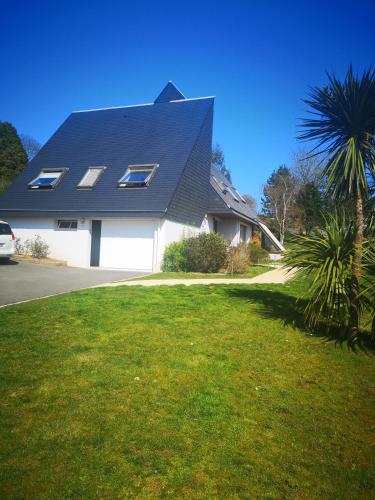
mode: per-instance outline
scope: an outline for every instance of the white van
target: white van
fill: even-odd
[[[15,254],[15,237],[11,229],[10,225],[6,222],[0,220],[0,259],[7,259],[11,257]]]

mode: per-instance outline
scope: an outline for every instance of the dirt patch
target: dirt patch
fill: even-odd
[[[39,259],[31,257],[31,256],[20,255],[16,255],[11,259],[18,262],[26,262],[30,263],[46,265],[59,266],[65,266],[67,265],[66,261],[48,258],[43,258]]]

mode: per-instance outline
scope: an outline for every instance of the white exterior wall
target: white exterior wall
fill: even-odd
[[[72,231],[56,230],[56,218],[8,218],[8,221],[13,229],[16,236],[23,242],[27,239],[34,239],[37,234],[49,245],[50,252],[49,257],[65,261],[71,266],[82,267],[90,267],[91,237],[91,219],[78,219],[78,229]],[[152,270],[157,271],[161,269],[162,261],[165,248],[171,243],[204,232],[213,232],[213,215],[208,215],[204,219],[200,228],[163,219],[139,219],[141,225],[152,224],[154,229],[153,246]],[[240,242],[240,220],[236,218],[224,218],[216,217],[218,221],[218,231],[233,246]],[[120,245],[116,245],[116,241],[114,240],[103,249],[106,253],[104,260],[101,256],[101,266],[112,267],[110,253],[112,244],[114,260],[118,259]],[[121,238],[127,222],[131,221],[135,223],[136,219],[122,219],[124,223],[124,229],[121,225],[121,219],[116,218],[116,222],[121,231],[110,236]],[[105,239],[105,221],[112,220],[102,218],[102,235]],[[247,238],[251,239],[251,226],[250,223],[247,227]],[[135,241],[131,252],[138,253]],[[150,242],[145,240],[143,244],[140,238],[140,245],[146,244],[150,246]],[[124,269],[128,268],[125,263]]]
[[[242,221],[238,218],[234,217],[229,217],[227,218],[218,216],[208,215],[206,219],[207,231],[212,232],[214,229],[214,219],[216,219],[218,223],[218,232],[222,235],[224,239],[228,241],[231,246],[237,246],[240,242],[240,224],[246,226],[246,243],[250,241],[252,237],[252,224]]]
[[[49,245],[49,257],[65,261],[71,266],[84,267],[88,267],[90,263],[91,235],[91,221],[82,219],[82,223],[78,218],[78,226],[77,230],[55,230],[56,218],[7,218],[7,222],[11,225],[16,238],[20,238],[22,243],[28,239],[34,239],[37,234]]]

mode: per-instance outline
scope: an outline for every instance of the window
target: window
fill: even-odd
[[[246,204],[247,202],[245,198],[244,200],[244,197],[236,190],[235,189],[236,193],[241,200],[242,202]]]
[[[227,191],[227,187],[223,182],[219,180],[214,176],[212,177],[215,182],[221,191],[225,194]]]
[[[237,196],[235,192],[232,188],[228,187],[227,188],[229,192],[232,196],[235,201],[238,202],[239,202],[239,198]]]
[[[149,184],[154,174],[157,165],[133,165],[128,167],[124,175],[118,182],[118,186],[122,188],[132,188],[147,187]]]
[[[214,218],[213,221],[213,231],[214,233],[218,233],[218,220]]]
[[[247,227],[241,224],[240,225],[240,238],[241,242],[246,242],[247,240]]]
[[[29,183],[29,189],[53,189],[58,183],[67,169],[43,169],[38,176],[38,177]]]
[[[90,167],[85,174],[79,183],[77,187],[81,189],[94,187],[103,171],[105,170],[105,167]]]
[[[59,230],[77,230],[77,220],[58,220],[56,225],[56,229]]]
[[[9,224],[5,223],[0,223],[0,235],[12,235],[12,232],[10,227]]]

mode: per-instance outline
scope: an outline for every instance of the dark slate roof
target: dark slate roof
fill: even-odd
[[[0,198],[0,217],[24,214],[29,216],[42,215],[75,214],[85,216],[115,215],[138,216],[163,216],[172,200],[191,153],[200,136],[200,132],[208,118],[212,116],[213,102],[211,98],[183,99],[172,102],[157,102],[153,104],[123,107],[72,113],[8,189]],[[129,164],[156,164],[160,164],[149,186],[144,189],[122,189],[117,187],[117,183]],[[28,190],[28,183],[36,177],[43,168],[63,168],[69,169],[55,188],[51,190]],[[94,188],[90,190],[78,190],[77,185],[89,166],[107,166]],[[165,92],[173,90],[168,83]]]
[[[210,178],[211,187],[209,199],[208,213],[215,214],[228,214],[233,213],[248,220],[257,221],[257,216],[250,206],[241,199],[241,195],[221,172],[212,166],[211,171],[211,180]],[[232,189],[238,200],[237,202],[229,190],[223,191],[223,186]]]
[[[168,102],[175,100],[180,100],[185,99],[185,97],[176,87],[173,83],[174,82],[169,81],[157,98],[156,97],[155,103]]]

